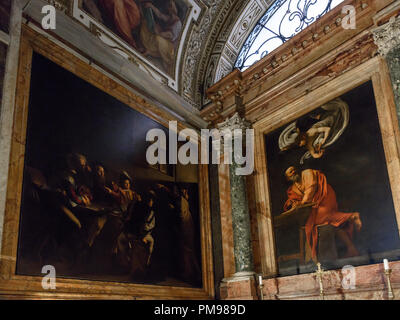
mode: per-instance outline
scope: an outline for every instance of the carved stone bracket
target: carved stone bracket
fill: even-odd
[[[383,25],[378,27],[372,31],[374,39],[375,44],[378,46],[380,55],[385,56],[393,49],[400,46],[400,18],[392,17],[389,22]]]
[[[240,117],[239,113],[235,113],[232,117],[227,119],[223,122],[219,124],[217,124],[218,129],[222,130],[227,129],[231,130],[232,131],[238,129],[246,130],[247,129],[251,128],[251,123],[244,119]]]

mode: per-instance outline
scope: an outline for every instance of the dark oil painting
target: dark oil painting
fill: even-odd
[[[7,56],[8,46],[2,43],[0,43],[0,88],[3,88],[4,82],[5,73],[6,65],[6,60]],[[0,106],[2,101],[2,96],[3,92],[1,90],[0,93]]]
[[[372,83],[369,81],[360,86],[270,133],[265,136],[272,212],[274,223],[275,241],[279,274],[286,275],[314,272],[319,261],[324,269],[337,269],[347,265],[357,266],[375,263],[382,263],[382,259],[397,260],[400,256],[400,244],[399,235],[387,169]]]
[[[89,13],[91,16],[111,30],[135,50],[157,65],[166,72],[172,76],[175,64],[175,57],[179,44],[188,9],[186,2],[182,0],[82,0],[82,9]]]
[[[197,166],[165,166],[158,168],[147,164],[146,151],[149,144],[146,140],[146,133],[151,129],[161,129],[168,133],[166,128],[122,103],[43,57],[35,53],[33,58],[22,197],[17,266],[17,274],[35,276],[41,275],[43,265],[55,266],[56,277],[183,287],[202,287],[198,176]]]
[[[1,0],[0,3],[0,30],[6,33],[9,33],[10,13],[11,11],[11,0]]]

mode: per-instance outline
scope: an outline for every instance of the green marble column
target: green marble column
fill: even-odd
[[[251,239],[251,231],[249,209],[247,195],[245,176],[239,175],[236,174],[236,169],[241,167],[234,160],[230,165],[229,171],[232,212],[232,219],[234,246],[235,272],[234,277],[250,276],[254,275],[254,269],[252,248]],[[242,139],[244,140],[245,130],[250,128],[250,124],[244,120],[237,114],[236,115],[217,126],[221,131],[228,129],[233,133],[235,129],[241,129],[243,133]],[[233,151],[232,153],[232,159],[234,159]]]
[[[392,17],[389,22],[383,25],[378,27],[372,31],[373,33],[375,43],[378,47],[380,55],[384,57],[388,65],[390,72],[396,104],[397,114],[400,122],[400,17],[396,18]]]
[[[239,275],[245,272],[253,273],[254,268],[251,242],[250,219],[246,190],[245,177],[236,175],[236,170],[239,166],[235,163],[230,166],[229,174],[230,173],[231,198],[232,212],[232,218],[234,242],[235,269],[237,275]]]

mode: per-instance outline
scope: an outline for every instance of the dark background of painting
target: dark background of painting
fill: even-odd
[[[66,154],[73,152],[84,154],[91,165],[95,161],[105,165],[107,181],[117,181],[121,171],[126,170],[134,179],[135,190],[141,194],[156,183],[160,182],[169,187],[176,185],[187,187],[190,195],[190,207],[195,226],[196,250],[197,260],[201,263],[198,187],[197,183],[190,183],[193,175],[190,171],[197,170],[197,166],[192,166],[188,169],[178,165],[177,170],[181,170],[179,184],[172,178],[148,167],[146,160],[146,150],[149,144],[146,140],[146,132],[151,129],[162,129],[168,137],[168,131],[165,127],[136,111],[38,54],[33,53],[32,72],[26,148],[25,165],[40,170],[49,182],[63,167]],[[31,211],[22,198],[19,249],[17,267],[19,273],[31,275],[41,274],[41,266],[35,265],[35,261],[26,260],[24,256],[35,244],[35,227],[28,223]],[[155,253],[164,244],[157,242],[157,235],[166,235],[171,232],[163,224],[162,211],[156,218],[156,228],[153,234],[155,238]],[[97,274],[93,275],[88,274],[81,277],[99,280],[119,280],[106,275]],[[170,258],[168,270],[178,270],[179,261]],[[163,248],[161,255],[167,255],[177,247],[176,242],[171,248]],[[145,172],[146,179],[136,179],[136,172]],[[27,180],[25,175],[23,188],[26,188]],[[185,181],[186,171],[190,177]],[[105,261],[98,261],[93,264],[101,264]],[[80,274],[71,276],[80,278]],[[70,273],[62,276],[70,277]]]
[[[299,170],[310,169],[320,170],[327,176],[327,181],[336,192],[339,210],[343,212],[360,212],[363,223],[362,231],[355,235],[354,242],[361,255],[369,255],[399,249],[400,245],[399,237],[383,148],[372,84],[368,82],[340,97],[349,104],[350,118],[349,125],[340,138],[335,144],[327,148],[324,156],[320,159],[309,158],[302,167],[299,160],[306,150],[299,148],[280,153],[278,142],[279,136],[286,125],[271,133],[266,136],[266,142],[267,160],[273,217],[283,213],[283,206],[287,198],[286,191],[290,185],[284,177],[285,170],[290,166],[295,165]],[[285,230],[276,233],[276,245],[278,254],[294,253],[298,247],[298,230]]]
[[[0,3],[0,30],[5,31],[3,32],[9,33],[9,25],[11,6],[11,0],[1,0]]]
[[[0,43],[0,107],[2,104],[2,100],[3,88],[5,71],[7,54],[8,46],[2,43]]]

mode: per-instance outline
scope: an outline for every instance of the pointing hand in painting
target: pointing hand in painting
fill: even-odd
[[[82,196],[82,200],[84,205],[87,206],[91,204],[91,203],[90,199],[86,196],[84,196],[86,195]]]

